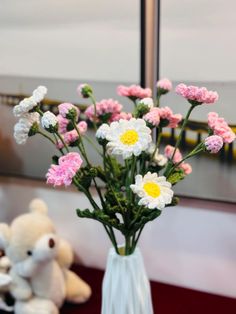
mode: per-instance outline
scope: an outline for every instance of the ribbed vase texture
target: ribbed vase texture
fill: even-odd
[[[109,252],[106,269],[103,281],[102,290],[102,314],[153,314],[153,310],[151,297],[150,284],[145,269],[142,256],[139,248],[136,248],[135,252],[128,256],[119,256],[112,247]]]

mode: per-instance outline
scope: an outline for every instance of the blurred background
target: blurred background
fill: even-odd
[[[78,83],[87,82],[93,86],[97,100],[111,97],[119,100],[127,110],[131,107],[128,101],[116,95],[116,85],[121,84],[138,84],[143,81],[142,70],[145,65],[142,53],[148,54],[150,49],[157,44],[157,36],[152,38],[152,46],[145,44],[143,29],[159,17],[159,27],[154,34],[159,33],[159,54],[154,54],[153,68],[160,77],[167,77],[173,81],[174,87],[180,82],[202,86],[218,91],[220,98],[217,104],[198,107],[193,114],[192,121],[205,122],[208,111],[216,111],[227,119],[230,124],[236,127],[235,95],[236,91],[236,36],[235,1],[206,0],[192,1],[187,0],[177,1],[166,0],[161,1],[147,0],[150,6],[149,10],[143,11],[145,1],[133,0],[102,0],[98,1],[74,0],[0,0],[0,102],[1,106],[0,125],[0,199],[1,213],[0,218],[4,221],[10,221],[16,214],[26,210],[28,202],[35,196],[44,198],[49,204],[50,214],[56,222],[60,232],[72,242],[81,261],[85,264],[103,268],[109,243],[101,228],[94,222],[76,219],[74,210],[78,205],[78,199],[87,207],[86,200],[72,189],[66,190],[54,190],[46,186],[43,180],[50,163],[53,150],[49,144],[35,137],[25,146],[16,146],[12,136],[15,120],[12,114],[12,107],[22,94],[31,94],[32,90],[39,85],[48,86],[48,99],[64,102],[85,103],[75,94]],[[177,208],[168,208],[161,218],[148,226],[141,242],[147,261],[149,274],[151,278],[197,289],[236,297],[236,285],[232,280],[236,274],[236,252],[235,245],[236,227],[236,164],[235,147],[225,147],[224,154],[214,158],[200,158],[190,161],[193,167],[193,174],[177,187],[176,193],[185,197]],[[189,104],[172,92],[163,99],[161,104],[170,106],[174,112],[186,113]],[[197,141],[199,134],[203,137],[200,125],[197,131],[186,132],[186,140],[191,139]],[[89,237],[90,243],[84,243]],[[160,241],[153,240],[159,237]]]

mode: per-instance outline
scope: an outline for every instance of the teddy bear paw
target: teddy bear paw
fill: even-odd
[[[15,305],[15,314],[59,314],[59,312],[57,308],[53,302],[49,300],[43,299],[36,298],[32,299],[27,302],[17,302]]]

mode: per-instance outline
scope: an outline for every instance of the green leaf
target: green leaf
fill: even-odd
[[[183,171],[182,169],[178,169],[180,170],[176,171],[170,175],[168,179],[166,180],[168,181],[173,185],[174,185],[180,181],[184,179],[185,176]]]

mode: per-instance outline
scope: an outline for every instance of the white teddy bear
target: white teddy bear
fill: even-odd
[[[12,279],[10,291],[16,301],[14,310],[16,314],[55,314],[59,313],[59,309],[65,300],[74,303],[83,303],[90,297],[91,293],[90,287],[74,273],[68,269],[73,261],[73,254],[70,245],[65,241],[59,238],[55,232],[54,226],[47,214],[47,207],[45,203],[38,199],[31,201],[30,208],[31,212],[26,214],[21,215],[14,220],[10,226],[4,224],[0,224],[0,247],[3,247],[12,264],[10,275]]]
[[[11,281],[12,283],[10,275],[8,273],[10,269],[11,264],[9,259],[5,254],[4,248],[0,248],[0,312],[1,314],[1,310],[8,312],[12,312],[13,311],[13,307],[6,304],[5,297],[6,293],[8,293],[9,292]]]

